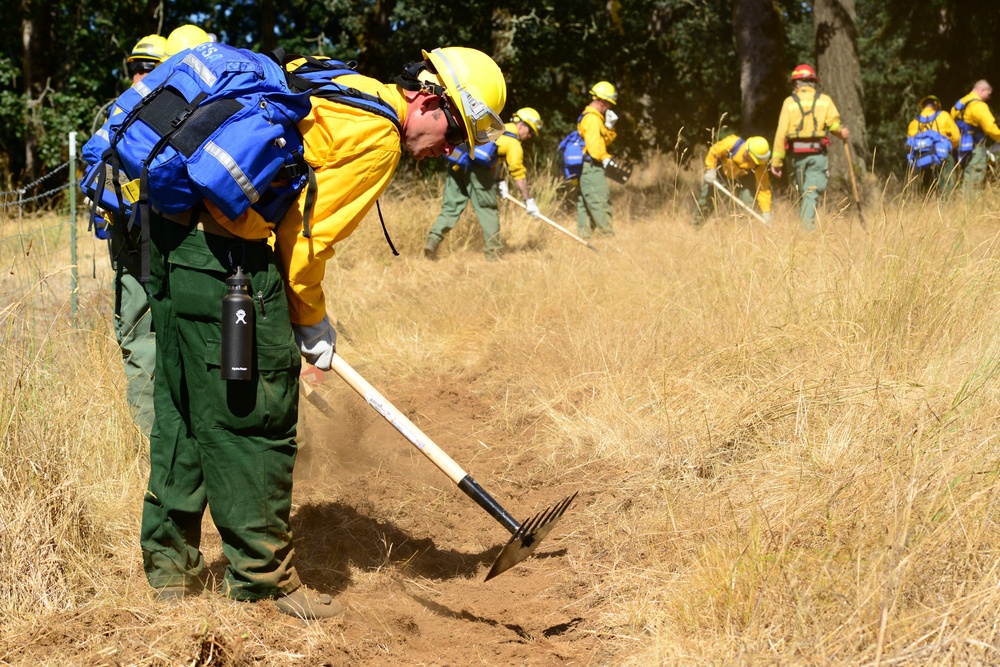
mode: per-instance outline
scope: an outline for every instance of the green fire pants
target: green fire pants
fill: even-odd
[[[470,199],[483,233],[485,254],[491,259],[497,259],[502,248],[500,236],[500,223],[498,209],[498,191],[495,178],[490,168],[484,165],[474,164],[468,172],[449,168],[446,178],[441,211],[429,233],[440,240],[454,228]]]
[[[612,223],[612,212],[609,189],[603,168],[599,167],[589,161],[585,161],[582,166],[582,171],[579,180],[579,192],[577,201],[578,223],[578,233],[581,238],[590,238],[595,228],[601,236],[610,236],[614,234]]]
[[[139,280],[140,270],[138,249],[139,230],[136,226],[131,233],[132,243],[128,240],[129,233],[123,224],[110,226],[110,253],[114,272],[114,331],[121,353],[127,380],[127,401],[136,424],[148,439],[154,418],[154,389],[156,340],[146,292]]]
[[[792,179],[800,197],[800,228],[809,231],[815,230],[816,209],[820,195],[825,192],[829,179],[829,161],[826,153],[814,154],[789,155],[789,165],[792,170]]]
[[[204,564],[200,546],[202,517],[207,506],[221,537],[228,564],[224,580],[224,593],[233,599],[250,600],[281,596],[301,585],[294,567],[290,519],[298,398],[298,378],[301,362],[290,324],[284,286],[273,252],[267,244],[208,234],[152,215],[151,280],[147,287],[157,336],[156,412],[150,445],[150,478],[143,506],[141,541],[145,573],[152,587],[183,586],[197,592]],[[225,277],[238,263],[251,279],[255,324],[252,380],[227,382],[220,378],[222,300],[226,293]]]
[[[962,191],[964,196],[973,196],[977,194],[982,190],[985,180],[988,159],[985,144],[978,143],[962,164]]]

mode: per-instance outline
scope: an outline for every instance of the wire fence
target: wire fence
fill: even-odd
[[[76,314],[79,285],[77,247],[77,222],[76,207],[78,158],[76,148],[76,131],[67,136],[69,159],[36,179],[13,190],[0,191],[0,260],[12,277],[15,273],[15,266],[21,266],[33,274],[39,285],[49,282],[45,269],[40,260],[47,260],[58,247],[65,249],[67,233],[70,253],[69,270],[70,274],[69,295],[72,313]],[[44,206],[58,197],[59,208],[54,215],[35,215],[48,209]]]

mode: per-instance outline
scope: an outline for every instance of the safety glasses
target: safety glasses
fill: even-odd
[[[153,71],[158,64],[150,61],[140,60],[127,62],[128,73],[133,76],[137,74],[147,74]]]

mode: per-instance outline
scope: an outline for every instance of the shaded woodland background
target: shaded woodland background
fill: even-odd
[[[420,49],[446,45],[471,45],[492,54],[506,73],[509,87],[507,114],[524,104],[538,108],[547,128],[534,153],[549,156],[588,100],[587,88],[599,79],[609,79],[619,87],[621,123],[617,151],[638,159],[649,150],[676,151],[682,161],[690,158],[693,148],[729,131],[772,137],[789,70],[800,61],[816,64],[825,90],[833,96],[852,131],[852,149],[879,173],[903,170],[902,137],[920,97],[934,92],[949,105],[981,78],[1000,80],[1000,13],[975,0],[816,0],[576,0],[570,3],[518,0],[329,0],[325,2],[257,0],[236,0],[211,6],[191,0],[164,2],[129,0],[1,0],[5,20],[0,26],[0,175],[10,186],[25,182],[67,161],[66,133],[75,129],[85,141],[98,110],[126,86],[125,58],[139,37],[193,22],[218,35],[222,42],[264,51],[280,46],[291,52],[310,52],[359,62],[360,71],[388,82],[405,62],[420,58]]]

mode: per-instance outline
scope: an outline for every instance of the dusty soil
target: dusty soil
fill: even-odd
[[[306,585],[335,594],[348,608],[342,618],[308,624],[279,614],[272,603],[233,604],[215,594],[171,605],[150,601],[138,552],[116,556],[125,581],[120,606],[96,599],[73,612],[40,614],[38,623],[0,640],[0,664],[163,665],[387,665],[406,664],[577,665],[609,662],[620,645],[602,634],[591,587],[569,564],[582,532],[582,511],[594,497],[582,484],[579,469],[572,475],[539,465],[522,440],[487,427],[491,407],[475,388],[453,378],[430,378],[415,386],[378,388],[520,521],[578,490],[581,495],[533,557],[487,583],[482,580],[510,535],[332,373],[315,390],[331,406],[327,415],[303,398],[293,521],[298,571]],[[206,518],[203,547],[211,577],[219,578],[226,566],[217,532]]]

